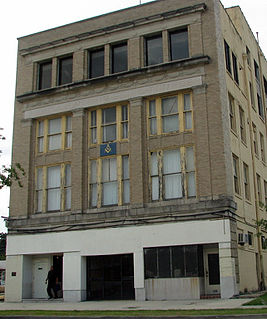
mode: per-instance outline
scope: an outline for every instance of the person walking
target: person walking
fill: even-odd
[[[51,267],[48,273],[45,283],[48,284],[47,287],[47,292],[49,296],[49,299],[56,298],[57,298],[56,291],[56,274],[54,270],[53,265],[51,265]]]

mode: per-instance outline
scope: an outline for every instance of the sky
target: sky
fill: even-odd
[[[0,154],[0,165],[9,165],[11,160],[12,131],[13,123],[13,110],[15,95],[16,69],[17,43],[17,38],[66,24],[96,16],[121,9],[140,4],[140,0],[100,0],[96,1],[90,0],[47,0],[42,4],[35,0],[10,0],[1,2],[0,36],[1,34],[0,67],[1,72],[0,83],[1,102],[0,105],[0,128],[4,129],[0,133],[6,137],[6,141],[0,141],[0,150],[2,150],[2,154]],[[267,25],[266,20],[267,4],[267,0],[220,0],[225,7],[240,6],[254,34],[259,33],[260,46],[267,57]],[[6,232],[4,220],[1,216],[8,216],[9,196],[9,189],[2,189],[0,192],[0,232]],[[142,3],[152,2],[150,0],[141,0]]]

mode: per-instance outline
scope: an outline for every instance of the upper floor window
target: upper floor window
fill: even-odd
[[[35,185],[36,193],[35,210],[36,212],[57,211],[71,210],[71,165],[67,163],[62,164],[54,166],[42,167],[36,169],[36,181]]]
[[[238,84],[239,84],[238,69],[238,64],[236,56],[232,53],[233,70],[233,74],[235,82]]]
[[[255,105],[254,92],[253,87],[251,82],[249,82],[250,97],[250,99],[252,107],[255,107]]]
[[[163,200],[186,197],[187,198],[196,196],[195,172],[194,147],[183,147],[179,149],[152,152],[150,155],[150,167],[151,189],[151,200]]]
[[[232,73],[231,63],[230,48],[227,42],[225,40],[224,42],[225,56],[226,68],[229,72],[231,75]]]
[[[262,190],[261,183],[261,179],[260,175],[256,174],[256,177],[257,189],[258,200],[261,204],[262,200]]]
[[[259,67],[256,61],[254,59],[254,68],[255,76],[258,82],[260,82],[260,74]]]
[[[229,101],[229,108],[230,122],[230,126],[232,130],[236,132],[236,121],[235,108],[235,104],[234,99],[229,93],[228,97]]]
[[[247,164],[243,163],[243,180],[244,184],[245,198],[248,200],[250,200],[250,188],[249,173],[249,169]]]
[[[178,95],[167,97],[161,98],[149,99],[147,103],[148,111],[148,127],[149,135],[157,135],[167,133],[180,132],[188,130],[192,130],[192,97],[190,93],[179,93]]]
[[[266,208],[267,206],[267,181],[264,181],[264,191],[265,203]]]
[[[90,195],[89,193],[90,201],[90,207],[97,207],[113,205],[120,205],[129,203],[130,199],[130,191],[129,168],[129,159],[128,155],[123,155],[125,156],[121,156],[106,158],[102,158],[95,160],[90,160]]]
[[[162,34],[154,36],[145,38],[145,63],[147,66],[152,65],[159,64],[163,62],[163,53],[162,38]]]
[[[39,120],[37,122],[37,153],[42,153],[62,149],[68,149],[72,147],[72,116],[64,116],[62,117],[49,119]]]
[[[234,154],[233,156],[233,167],[234,183],[234,187],[235,193],[240,194],[240,176],[239,165],[239,161],[238,156],[237,158]]]
[[[88,56],[88,60],[89,78],[94,78],[99,77],[104,75],[104,48],[100,48],[95,50],[89,51]]]
[[[127,139],[128,137],[128,107],[127,103],[122,105],[117,105],[112,107],[95,110],[90,111],[89,121],[90,125],[90,140],[89,138],[91,144],[98,144],[110,142],[118,140]]]
[[[245,122],[246,124],[245,118],[245,114],[243,109],[239,106],[239,111],[240,127],[240,131],[241,139],[245,144],[246,142],[246,127]]]
[[[38,82],[37,87],[38,85],[38,90],[46,89],[51,87],[52,71],[52,61],[50,60],[38,64]]]
[[[73,57],[71,56],[67,56],[69,57],[60,58],[58,64],[58,85],[62,85],[67,84],[72,82],[73,61]]]
[[[170,57],[172,61],[175,60],[183,59],[189,57],[188,38],[188,33],[187,29],[180,29],[182,30],[177,30],[169,33],[170,53]]]
[[[261,158],[264,163],[266,159],[265,154],[265,141],[264,136],[261,132],[260,135],[260,142],[261,154]]]
[[[258,156],[258,145],[257,130],[256,126],[253,122],[252,125],[252,131],[253,137],[252,135],[253,141],[253,145],[254,151],[256,156]]]
[[[249,49],[246,45],[247,62],[250,67],[251,65],[251,54]]]
[[[122,43],[114,45],[111,48],[111,52],[112,56],[111,60],[112,64],[112,73],[116,73],[129,70],[128,69],[128,50],[127,43]]]

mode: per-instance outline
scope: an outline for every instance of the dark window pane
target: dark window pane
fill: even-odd
[[[146,65],[150,65],[159,64],[163,62],[163,55],[162,42],[162,38],[160,34],[159,36],[157,36],[149,38],[146,39]]]
[[[170,251],[169,247],[161,247],[163,248],[158,248],[158,255],[159,273],[159,278],[171,278],[170,261]]]
[[[237,59],[235,55],[233,53],[232,56],[233,66],[234,80],[239,84],[238,72],[238,68]]]
[[[231,74],[232,74],[231,67],[231,63],[230,50],[229,46],[226,41],[224,41],[225,55],[226,68],[230,73]]]
[[[172,247],[172,267],[173,277],[177,278],[186,276],[185,275],[184,260],[184,246],[174,246],[176,247]]]
[[[198,275],[198,261],[197,250],[197,246],[185,246],[185,277],[197,277]]]
[[[127,44],[118,44],[120,45],[113,46],[112,49],[112,73],[116,73],[128,70],[128,61]]]
[[[157,276],[157,252],[156,248],[146,248],[148,249],[144,249],[144,255],[145,273],[145,278],[156,278]]]
[[[219,262],[219,254],[208,254],[208,260],[209,278],[209,284],[212,285],[216,285],[220,284],[220,279]]]
[[[71,57],[67,57],[65,58],[61,58],[59,61],[59,83],[57,84],[61,85],[69,83],[73,82],[72,81],[72,70],[73,58]]]
[[[199,277],[203,277],[204,275],[204,267],[203,252],[203,246],[201,246],[199,245],[197,249],[198,249],[198,275]]]
[[[260,78],[259,67],[256,61],[254,59],[254,67],[255,75],[256,79],[260,82]]]
[[[104,49],[98,49],[100,50],[92,51],[89,54],[89,78],[93,78],[101,76],[105,75],[104,74]]]
[[[183,29],[175,32],[170,33],[170,44],[171,60],[175,60],[187,58],[189,56],[188,43],[188,34],[187,29]]]
[[[48,88],[52,87],[51,86],[52,68],[52,61],[48,61],[50,62],[46,62],[39,64],[39,68],[38,89],[40,90]]]

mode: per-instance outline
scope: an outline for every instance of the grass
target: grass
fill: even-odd
[[[266,293],[261,296],[257,298],[256,298],[249,302],[245,304],[244,305],[244,306],[248,306],[267,305],[267,293]]]
[[[75,316],[80,316],[97,317],[106,316],[110,317],[115,316],[126,317],[147,317],[188,316],[213,315],[238,315],[247,314],[245,315],[254,314],[267,314],[267,308],[251,309],[247,308],[245,309],[228,309],[206,310],[138,310],[116,311],[70,311],[36,310],[6,310],[0,311],[0,317],[21,315],[26,316],[58,316],[62,317]]]

